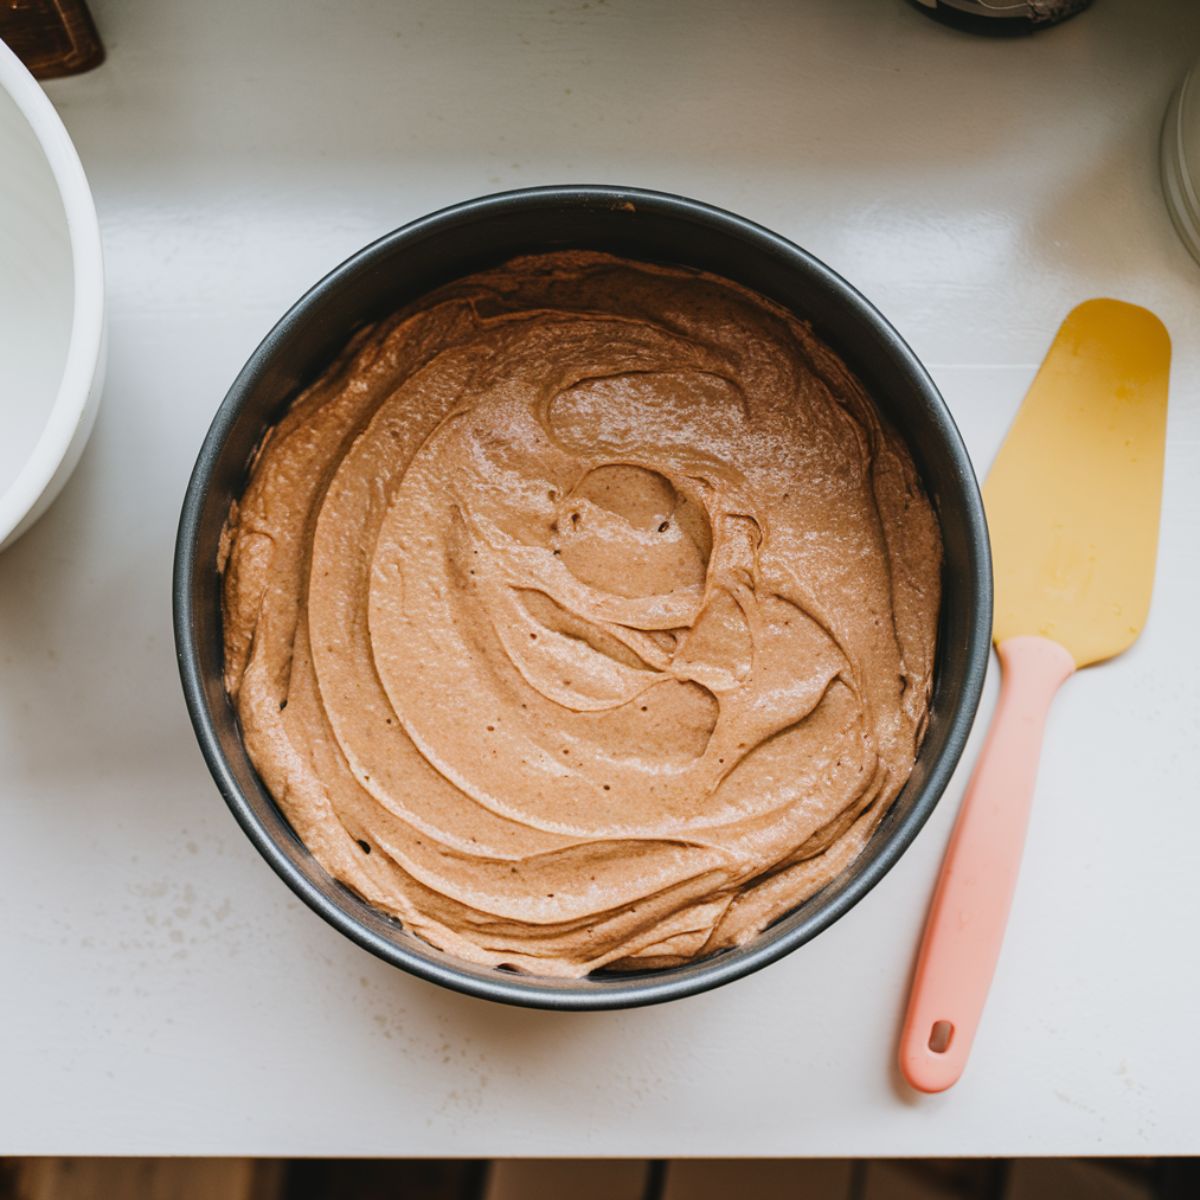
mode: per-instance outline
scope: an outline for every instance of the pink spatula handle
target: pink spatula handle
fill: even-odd
[[[1058,643],[1035,635],[1007,638],[997,646],[1003,675],[998,705],[987,740],[964,797],[939,878],[923,938],[900,1046],[900,1068],[911,1086],[926,1092],[941,1092],[955,1083],[964,1070],[999,955],[1020,865],[1047,713],[1057,689],[1076,669],[1072,655]]]

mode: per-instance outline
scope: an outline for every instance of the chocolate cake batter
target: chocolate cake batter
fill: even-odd
[[[856,855],[909,776],[927,719],[940,591],[940,531],[907,451],[842,362],[801,322],[766,300],[717,277],[579,251],[522,258],[448,286],[360,335],[268,436],[223,540],[226,679],[253,763],[299,835],[328,871],[431,943],[467,960],[546,975],[580,976],[601,966],[660,967],[743,942],[834,878]]]

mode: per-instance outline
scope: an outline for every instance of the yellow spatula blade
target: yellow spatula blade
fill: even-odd
[[[995,641],[1029,633],[1051,638],[1065,646],[1080,667],[1114,656],[1133,643],[1145,623],[1152,590],[1158,535],[1171,340],[1159,319],[1144,308],[1114,300],[1097,298],[1077,306],[1063,322],[992,468],[983,491],[992,542],[995,576]]]

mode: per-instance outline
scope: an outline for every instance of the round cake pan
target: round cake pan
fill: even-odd
[[[971,462],[947,407],[921,363],[886,319],[850,284],[798,246],[743,218],[682,197],[622,187],[564,186],[513,191],[466,202],[413,222],[366,247],[320,281],[289,310],[251,356],[220,407],[200,450],[183,505],[176,549],[173,597],[177,653],[186,701],[202,752],[222,795],[251,841],[297,895],[336,928],[374,954],[420,977],[475,996],[527,1006],[584,1010],[635,1006],[681,998],[747,975],[801,946],[842,916],[879,881],[911,842],[939,800],[962,753],[979,701],[989,654],[992,607],[990,554],[983,507]],[[444,283],[520,254],[563,248],[595,249],[644,260],[696,267],[730,278],[794,310],[844,358],[909,444],[939,518],[945,550],[942,608],[930,721],[912,776],[860,856],[835,881],[743,946],[675,968],[623,974],[602,972],[577,981],[542,978],[476,966],[432,947],[328,875],[302,844],[260,781],[242,744],[237,718],[224,690],[218,542],[232,503],[245,487],[252,455],[267,429],[282,416],[295,394],[327,367],[354,331]]]

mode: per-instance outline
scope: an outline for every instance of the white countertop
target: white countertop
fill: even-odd
[[[1106,0],[1062,28],[1016,42],[972,38],[934,25],[899,0],[778,0],[772,3],[533,0],[390,2],[92,0],[110,58],[97,72],[48,86],[90,173],[105,238],[111,303],[110,369],[98,426],[82,465],[55,508],[0,564],[0,1154],[737,1155],[1171,1154],[1200,1152],[1199,956],[1200,826],[1195,760],[1200,697],[1200,268],[1185,255],[1162,204],[1157,174],[1158,129],[1171,89],[1200,49],[1200,4]],[[1104,293],[1148,305],[1167,322],[1175,347],[1160,567],[1149,627],[1133,651],[1068,683],[1053,713],[1019,893],[989,1008],[964,1080],[940,1098],[908,1093],[891,1065],[908,976],[938,863],[983,724],[938,812],[896,868],[851,914],[787,960],[714,993],[650,1010],[590,1015],[515,1010],[453,995],[372,959],[295,901],[238,830],[204,768],[184,710],[171,641],[169,581],[177,510],[196,449],[222,395],[256,342],[309,283],[377,234],[446,203],[511,186],[572,181],[629,183],[690,194],[755,218],[817,253],[874,299],[932,369],[983,472],[1060,320],[1077,300]]]

